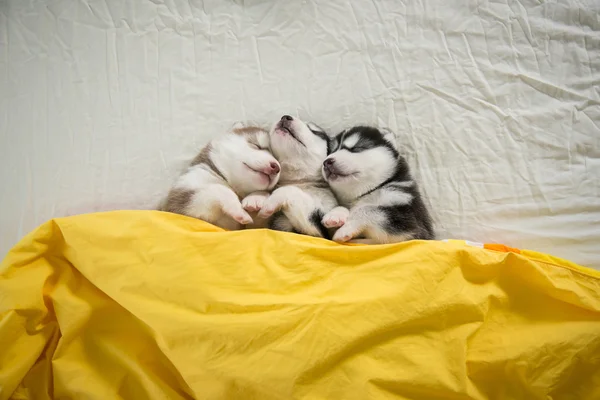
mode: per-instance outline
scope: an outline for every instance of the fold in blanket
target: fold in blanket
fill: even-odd
[[[531,252],[501,251],[501,247],[480,248],[455,242],[412,242],[380,246],[346,246],[315,238],[265,230],[227,232],[192,218],[151,211],[123,211],[78,216],[50,221],[23,239],[7,256],[0,268],[0,398],[149,399],[292,399],[423,399],[444,398],[467,399],[600,399],[600,274],[567,262]]]

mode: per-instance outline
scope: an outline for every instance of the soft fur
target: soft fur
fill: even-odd
[[[323,161],[322,174],[334,192],[341,206],[330,211],[322,220],[323,225],[329,228],[339,227],[332,239],[339,242],[391,243],[414,239],[433,239],[434,235],[431,218],[419,192],[416,182],[412,179],[407,162],[398,152],[394,135],[391,131],[365,126],[357,126],[341,132],[335,139],[335,150]]]
[[[228,230],[235,230],[254,222],[248,211],[257,211],[261,201],[265,199],[278,182],[281,166],[269,151],[269,133],[261,128],[237,123],[231,131],[211,141],[194,159],[187,170],[177,180],[161,207],[162,210],[198,218]],[[262,226],[260,218],[256,223],[257,227]],[[239,199],[244,198],[244,205]]]
[[[277,230],[295,232],[318,237],[329,237],[328,230],[320,224],[323,216],[337,205],[335,197],[321,175],[321,166],[331,147],[332,139],[319,127],[312,123],[305,123],[299,119],[285,115],[275,124],[270,132],[272,154],[279,160],[282,168],[278,186],[263,204],[259,216],[266,218],[274,214],[270,224],[271,228]]]

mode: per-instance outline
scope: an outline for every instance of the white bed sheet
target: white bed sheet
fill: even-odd
[[[0,0],[0,255],[4,253],[29,231],[49,218],[101,210],[153,208],[182,166],[202,144],[238,120],[272,121],[285,113],[297,114],[335,131],[357,122],[390,126],[398,134],[434,214],[439,237],[492,242],[547,252],[600,270],[600,2],[591,0],[539,1],[432,0],[410,1],[346,1],[106,0],[62,1]]]

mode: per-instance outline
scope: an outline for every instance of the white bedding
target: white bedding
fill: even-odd
[[[591,0],[538,1],[468,1],[464,0],[368,1],[89,0],[67,1],[0,0],[0,256],[35,226],[53,217],[103,210],[153,208],[185,162],[201,145],[237,120],[273,121],[284,113],[296,114],[335,131],[357,122],[390,126],[399,136],[433,212],[439,237],[498,243],[550,253],[600,270],[600,2]]]

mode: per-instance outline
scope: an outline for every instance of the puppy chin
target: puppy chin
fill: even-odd
[[[272,179],[267,176],[263,175],[256,177],[255,180],[257,182],[261,189],[265,188],[265,189],[270,187],[272,180]]]
[[[279,175],[275,176],[277,177],[272,177],[270,183],[267,188],[267,190],[271,190],[275,187],[278,182],[279,178]]]
[[[241,183],[248,193],[259,191],[268,190],[272,182],[268,177],[264,176],[256,175],[250,176],[244,176],[245,180]]]
[[[325,178],[327,182],[334,184],[339,183],[341,183],[349,179],[351,177],[348,175],[341,175],[335,174],[331,174]]]
[[[324,179],[328,182],[334,182],[337,178],[338,177],[337,174],[336,174],[324,169],[322,169],[322,175]]]
[[[322,166],[322,174],[324,178],[327,182],[334,183],[343,181],[353,177],[358,173],[355,172],[353,173],[338,169],[327,169]]]
[[[273,136],[271,140],[271,147],[276,147],[282,150],[292,150],[296,149],[301,146],[299,142],[287,132],[282,132],[276,131]]]

